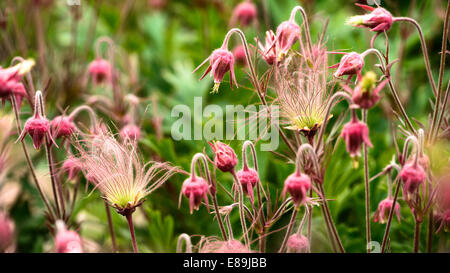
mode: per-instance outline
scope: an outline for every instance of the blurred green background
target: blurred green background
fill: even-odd
[[[242,66],[236,66],[236,76],[240,89],[231,90],[227,80],[221,85],[219,94],[210,94],[213,79],[198,80],[204,68],[193,74],[192,70],[221,45],[227,31],[233,7],[241,1],[227,0],[195,0],[191,1],[169,0],[162,7],[155,7],[153,1],[135,0],[81,1],[81,6],[69,6],[65,0],[45,1],[6,1],[0,3],[1,10],[8,8],[2,35],[10,44],[3,42],[0,54],[0,66],[8,66],[13,56],[33,57],[38,62],[33,74],[36,87],[43,89],[51,78],[46,98],[49,117],[57,116],[59,109],[72,108],[83,103],[84,95],[81,90],[82,77],[90,61],[95,57],[94,44],[97,37],[108,36],[114,40],[117,54],[117,67],[127,80],[122,89],[139,96],[157,99],[157,104],[143,105],[140,110],[140,118],[145,134],[139,145],[145,158],[156,157],[169,161],[189,172],[190,158],[205,147],[208,154],[212,155],[206,141],[174,141],[170,136],[171,124],[175,121],[170,116],[171,107],[180,103],[193,107],[193,96],[203,96],[203,105],[212,104],[220,105],[257,103],[257,98],[249,88],[251,84]],[[136,231],[141,252],[175,252],[176,237],[181,233],[212,236],[219,234],[218,226],[204,206],[192,215],[189,214],[188,201],[183,199],[180,210],[177,206],[179,192],[185,176],[178,174],[149,197],[136,217]],[[326,38],[327,50],[363,51],[368,48],[372,33],[367,30],[354,28],[345,24],[347,17],[365,12],[354,5],[355,1],[341,0],[302,1],[288,0],[254,0],[258,7],[258,24],[243,29],[248,41],[254,44],[254,36],[263,39],[266,30],[275,29],[279,23],[289,18],[290,11],[296,4],[305,7],[310,18],[313,41],[317,41],[325,22],[329,20]],[[326,172],[325,185],[333,216],[347,252],[365,252],[364,188],[362,167],[354,170],[341,140]],[[410,26],[395,23],[390,32],[390,59],[401,58],[393,70],[393,77],[409,115],[426,124],[430,108],[429,98],[433,95],[428,83],[417,32]],[[25,175],[8,175],[9,179],[19,179],[23,190],[9,211],[18,229],[18,252],[36,252],[49,251],[52,241],[45,223],[42,204],[33,185]],[[424,30],[435,77],[438,71],[445,1],[392,1],[381,2],[395,16],[409,16],[418,20]],[[394,153],[393,141],[390,133],[391,122],[397,123],[392,114],[392,105],[388,92],[383,92],[383,101],[369,114],[370,137],[374,145],[369,154],[370,174],[375,175],[389,163]],[[82,192],[76,207],[73,220],[81,224],[81,235],[92,244],[91,248],[97,251],[106,251],[111,247],[103,204],[97,192]],[[294,169],[292,165],[268,152],[258,152],[260,176],[264,185],[270,185],[272,197],[281,192],[284,180]],[[401,200],[402,223],[393,222],[391,234],[391,247],[393,252],[411,252],[414,222],[410,210]],[[325,227],[319,209],[314,210],[312,252],[330,251]],[[127,252],[131,249],[128,227],[123,217],[113,212],[113,217],[120,249]],[[375,212],[378,202],[387,197],[386,177],[371,183],[371,213]],[[44,31],[46,75],[39,68],[38,24]],[[164,139],[158,139],[151,121],[156,115],[163,117]],[[280,231],[268,239],[268,251],[276,251],[285,233]],[[372,240],[380,242],[386,226],[372,222]],[[231,188],[232,176],[217,172],[217,178],[227,189]],[[46,163],[42,151],[34,155],[37,166],[45,173]],[[240,233],[238,213],[234,211],[232,218],[235,233]],[[240,157],[242,141],[228,141]],[[231,202],[226,195],[219,193],[218,202],[223,205]],[[273,229],[286,224],[290,216],[286,214]],[[17,163],[25,173],[23,158],[19,153]],[[384,50],[384,38],[379,38],[375,46]],[[366,69],[374,64],[375,58],[366,64]],[[345,109],[342,105],[334,109],[338,113]],[[238,45],[237,39],[232,39],[231,46]],[[287,151],[282,144],[277,151]],[[25,105],[23,112],[31,110]],[[329,65],[338,62],[337,57]],[[423,240],[427,237],[423,228]],[[134,75],[138,81],[130,80]]]

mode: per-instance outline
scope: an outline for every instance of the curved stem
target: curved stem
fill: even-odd
[[[245,243],[247,247],[250,247],[249,243],[250,241],[248,236],[248,232],[245,220],[245,217],[243,205],[244,200],[243,195],[243,190],[242,185],[239,180],[234,170],[232,170],[231,173],[234,179],[235,185],[237,188],[239,196],[239,207],[240,219],[242,227]]]
[[[139,253],[136,241],[135,233],[134,228],[132,217],[132,213],[127,213],[125,216],[127,220],[129,227],[130,232],[132,241],[133,249],[135,253]]]
[[[304,9],[300,6],[297,6],[292,9],[289,21],[294,21],[295,19],[295,15],[297,11],[301,11],[300,12],[302,15],[305,26],[306,36],[307,41],[310,52],[312,52],[313,47],[312,46],[310,30],[307,15]]]
[[[65,206],[65,200],[60,181],[57,178],[56,173],[54,169],[54,163],[52,151],[52,144],[49,139],[50,138],[46,137],[46,141],[45,148],[48,164],[52,185],[53,194],[54,194],[56,208],[58,209],[59,213],[59,217],[61,217],[61,219],[65,219],[65,213],[66,215]],[[59,210],[58,199],[60,203],[60,208]]]
[[[97,117],[95,112],[91,107],[86,105],[82,105],[74,109],[69,116],[69,117],[72,121],[81,111],[87,111],[91,122],[92,128],[93,126],[94,133],[96,133],[98,121],[97,123]]]
[[[331,230],[334,236],[339,248],[341,252],[341,253],[345,253],[345,250],[340,239],[338,232],[330,212],[327,199],[325,198],[325,194],[323,186],[323,184],[317,183],[321,192],[323,199],[323,206],[325,214],[328,219]]]
[[[366,225],[366,243],[367,252],[370,253],[370,244],[371,240],[370,213],[370,191],[369,180],[368,151],[368,147],[366,143],[364,143],[364,171],[365,193],[365,203]],[[367,109],[363,109],[363,121],[366,125],[367,123],[367,117],[368,113]]]
[[[178,237],[176,251],[178,253],[182,253],[182,243],[185,242],[186,246],[186,252],[184,253],[192,253],[192,245],[191,240],[189,235],[185,233],[183,233]]]
[[[298,212],[298,208],[296,207],[294,207],[290,221],[288,225],[288,227],[284,238],[281,246],[278,252],[280,253],[284,251],[284,247],[285,248],[290,234],[292,229],[295,222],[295,218],[296,218]]]
[[[117,248],[115,234],[112,219],[110,209],[108,204],[106,200],[104,200],[105,207],[107,218],[110,235],[111,236],[112,246],[113,252],[115,253],[117,252]]]

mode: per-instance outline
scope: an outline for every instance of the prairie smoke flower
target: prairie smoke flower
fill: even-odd
[[[245,50],[243,45],[238,45],[232,50],[235,59],[238,64],[245,65],[246,63],[246,59]]]
[[[56,221],[56,226],[57,232],[55,238],[55,252],[60,253],[83,253],[82,242],[81,238],[76,231],[67,230],[65,223],[60,220]]]
[[[28,133],[32,138],[35,149],[39,150],[41,146],[44,141],[45,137],[47,137],[56,145],[52,136],[50,129],[50,124],[44,113],[44,107],[42,95],[41,91],[37,91],[35,97],[35,110],[33,116],[27,120],[21,133],[18,140],[22,141]]]
[[[76,176],[81,170],[81,164],[79,160],[75,157],[72,155],[70,155],[64,162],[62,166],[62,170],[68,174],[68,180],[73,180]]]
[[[299,25],[292,19],[283,22],[277,27],[276,34],[276,48],[278,63],[285,59],[287,53],[290,49],[300,37],[301,33],[301,29]]]
[[[369,109],[373,107],[380,99],[379,93],[384,87],[388,81],[388,79],[383,80],[382,82],[376,85],[377,78],[375,73],[369,70],[362,78],[362,79],[356,87],[352,92],[352,99],[354,103],[358,105],[364,109]]]
[[[254,198],[253,188],[260,182],[258,173],[253,169],[246,166],[241,170],[239,170],[236,174],[242,186],[243,190],[245,194],[249,195],[251,201],[253,204]]]
[[[14,66],[10,67],[4,69],[0,67],[0,97],[4,105],[6,100],[10,100],[12,94],[15,97],[17,106],[19,108],[24,97],[27,96],[27,93],[24,86],[21,82],[22,77],[25,73],[29,72],[34,65],[34,60],[30,59],[29,60],[25,60],[18,64]]]
[[[351,121],[344,125],[342,130],[341,135],[344,140],[346,144],[346,148],[351,157],[359,157],[362,144],[364,143],[370,147],[372,147],[372,144],[369,138],[369,130],[366,124],[362,122],[357,119],[356,114],[353,114]]]
[[[70,138],[75,131],[76,127],[71,117],[67,116],[57,116],[50,122],[53,138]]]
[[[182,190],[181,191],[183,195],[189,199],[190,212],[192,215],[194,209],[198,210],[201,203],[202,199],[204,199],[207,207],[209,206],[208,201],[208,197],[207,195],[209,191],[209,185],[207,181],[201,177],[199,177],[193,174],[183,182]]]
[[[237,19],[241,26],[246,26],[256,19],[257,15],[257,10],[256,5],[249,1],[246,1],[239,4],[234,8],[232,17],[231,22],[233,25]]]
[[[400,177],[402,181],[404,184],[403,191],[407,198],[409,194],[414,194],[418,189],[420,185],[425,186],[426,175],[425,171],[421,165],[414,162],[410,162],[405,164],[402,168],[400,172]]]
[[[309,241],[307,237],[300,234],[293,234],[288,238],[287,245],[287,252],[290,253],[309,253],[310,251],[310,246]]]
[[[393,201],[392,198],[388,197],[380,202],[373,218],[374,222],[378,222],[382,224],[383,224],[388,220],[389,214],[390,211],[393,205]],[[398,202],[397,201],[395,207],[394,211],[397,217],[397,219],[400,223],[400,206]]]
[[[347,25],[348,24],[355,27],[368,28],[372,31],[377,32],[381,32],[389,30],[393,23],[394,19],[390,12],[385,9],[380,7],[376,8],[365,5],[355,4],[370,12],[369,14],[354,16],[350,17],[347,21]]]
[[[239,241],[234,239],[231,239],[227,241],[223,241],[219,240],[216,238],[207,238],[200,242],[202,244],[200,248],[199,249],[199,253],[251,253],[251,250],[249,249],[243,244]]]
[[[220,85],[225,75],[229,70],[230,74],[230,84],[232,89],[234,83],[236,87],[238,87],[234,72],[234,63],[235,61],[232,52],[226,49],[224,44],[224,46],[218,49],[214,50],[210,56],[201,64],[194,71],[198,70],[205,62],[209,60],[210,64],[200,79],[201,81],[210,71],[214,78],[214,85],[212,93],[217,93]]]
[[[15,226],[13,221],[8,217],[6,213],[0,211],[0,253],[2,253],[13,252],[15,247]]]
[[[306,136],[314,136],[317,131],[325,121],[326,109],[331,97],[329,91],[333,88],[334,82],[328,82],[327,56],[325,48],[321,48],[315,61],[312,67],[304,57],[294,56],[278,70],[277,76],[277,89],[276,87],[277,97],[274,102],[279,105],[282,124],[286,125],[286,129],[300,131]]]
[[[139,127],[134,124],[127,124],[121,129],[120,134],[121,138],[124,140],[128,139],[134,141],[136,141],[140,139],[141,135],[141,131]]]
[[[210,141],[209,143],[215,154],[214,163],[217,168],[223,172],[229,172],[233,171],[238,161],[237,157],[233,149],[229,146],[219,141],[214,141],[211,143]]]
[[[355,52],[351,52],[346,54],[341,58],[341,59],[339,63],[329,67],[332,68],[337,68],[336,72],[334,74],[335,77],[340,77],[345,75],[349,75],[351,76],[356,74],[359,78],[361,76],[361,72],[363,67],[364,67],[364,60],[360,53]]]
[[[290,194],[295,205],[298,206],[306,203],[307,199],[307,192],[311,187],[311,181],[309,175],[303,174],[297,171],[290,175],[285,181],[283,190],[282,195],[285,196],[287,191]]]
[[[95,84],[99,84],[105,82],[111,82],[112,80],[112,68],[110,63],[106,60],[99,57],[90,63],[88,68],[88,72],[92,78]]]
[[[126,142],[123,144],[118,142],[110,133],[98,133],[100,134],[86,140],[87,148],[81,146],[81,142],[77,147],[80,154],[78,158],[81,163],[81,168],[86,177],[102,194],[104,199],[120,214],[126,216],[134,212],[135,208],[144,202],[144,198],[159,187],[174,174],[177,168],[169,166],[167,163],[161,163],[152,161],[142,164],[141,159],[136,150],[136,146]]]
[[[268,64],[271,65],[275,62],[277,57],[276,54],[276,48],[274,45],[276,39],[275,35],[271,29],[270,31],[266,31],[265,44],[263,45],[258,39],[258,43],[259,51],[260,53]]]
[[[443,227],[444,229],[444,231],[449,232],[450,230],[450,209],[449,209],[443,213],[442,214],[438,216],[438,218],[441,222],[440,225],[437,230],[440,231]]]

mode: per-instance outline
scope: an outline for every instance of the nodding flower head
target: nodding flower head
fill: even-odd
[[[362,144],[364,143],[370,147],[372,147],[372,144],[369,138],[369,130],[366,124],[362,122],[357,119],[356,115],[355,113],[350,122],[344,125],[342,130],[341,135],[344,140],[346,144],[346,148],[351,157],[359,157]]]
[[[65,225],[60,219],[56,223],[56,228],[57,230],[55,238],[55,252],[60,253],[83,253],[82,240],[78,233],[74,231],[68,230]]]
[[[37,91],[35,97],[35,110],[33,116],[27,120],[19,138],[20,141],[24,141],[23,140],[28,133],[32,138],[35,149],[39,150],[46,137],[56,145],[53,139],[50,129],[50,123],[44,114],[44,107],[42,95],[41,91]]]
[[[288,238],[287,245],[287,252],[290,253],[309,253],[310,251],[310,245],[309,241],[307,237],[297,233],[292,235]]]
[[[276,49],[278,61],[283,61],[286,56],[290,48],[294,45],[296,41],[300,39],[301,31],[301,27],[292,20],[288,20],[290,21],[285,21],[281,23],[278,27],[276,31]]]
[[[229,146],[219,141],[214,141],[209,143],[215,154],[214,163],[217,168],[223,172],[228,172],[233,171],[238,161],[236,154],[233,149]]]
[[[242,26],[246,26],[250,24],[256,19],[257,15],[257,10],[256,5],[248,1],[246,1],[239,4],[234,8],[233,13],[232,22],[233,24],[236,19],[240,24]]]
[[[352,98],[353,102],[359,106],[364,109],[369,109],[373,107],[380,99],[379,93],[384,87],[388,81],[388,79],[383,80],[380,84],[376,85],[377,80],[375,72],[369,71],[363,76],[361,80],[352,93]]]
[[[137,125],[133,124],[127,124],[121,129],[120,134],[121,138],[124,140],[128,139],[134,141],[136,141],[140,139],[141,135],[141,131],[139,127]]]
[[[277,56],[276,55],[276,48],[275,43],[274,45],[276,39],[275,35],[271,29],[270,31],[266,31],[265,44],[263,45],[259,40],[258,43],[259,51],[260,53],[263,57],[266,62],[270,65],[274,64],[276,60]]]
[[[181,192],[185,197],[189,198],[190,212],[192,215],[194,209],[198,210],[202,200],[202,198],[205,202],[208,208],[208,197],[207,195],[209,191],[209,185],[207,181],[201,177],[193,175],[184,181]]]
[[[75,131],[76,127],[71,117],[67,116],[57,116],[50,122],[53,138],[70,138]]]
[[[251,168],[246,168],[244,167],[243,169],[238,171],[236,174],[242,186],[243,190],[245,194],[249,195],[251,201],[253,204],[254,199],[253,188],[260,182],[258,172]]]
[[[213,88],[213,93],[217,93],[220,85],[225,75],[229,70],[230,74],[230,84],[232,89],[234,83],[237,88],[237,83],[235,78],[234,69],[234,62],[235,62],[233,54],[225,48],[220,48],[213,51],[209,58],[210,64],[205,72],[200,79],[202,79],[211,71],[214,78],[214,82],[215,84]]]
[[[355,4],[370,12],[369,14],[354,16],[350,17],[347,21],[347,25],[348,24],[352,26],[364,28],[368,28],[372,31],[377,32],[381,32],[386,31],[390,29],[394,21],[394,19],[390,12],[385,9],[380,7],[376,8],[371,7],[366,5]]]
[[[440,226],[438,227],[438,231],[440,231],[443,227],[445,232],[450,232],[450,209],[448,209],[440,215],[438,216],[438,220],[442,221],[441,222]]]
[[[165,163],[153,162],[142,163],[141,158],[136,150],[136,146],[131,143],[119,143],[109,132],[105,133],[100,132],[96,136],[86,139],[85,142],[79,142],[76,146],[79,153],[78,159],[81,163],[81,168],[86,177],[102,194],[104,199],[120,214],[125,216],[134,212],[136,207],[143,203],[145,197],[158,188],[165,182],[175,173],[177,169]]]
[[[199,253],[251,253],[252,251],[247,247],[239,241],[234,239],[230,239],[227,241],[222,241],[218,239],[213,237],[213,238],[209,237],[211,238],[206,238],[199,242],[203,245],[199,248]]]
[[[23,69],[24,65],[22,63],[5,69],[0,68],[0,98],[4,104],[6,100],[10,100],[12,95],[14,96],[18,108],[20,109],[21,103],[23,99],[27,94],[24,85],[20,81],[24,73],[26,73],[30,68],[25,70]]]
[[[15,247],[15,226],[13,221],[8,217],[6,213],[0,211],[0,253],[2,253],[13,252]]]
[[[329,68],[333,68],[337,67],[337,69],[335,73],[334,74],[335,77],[340,77],[346,75],[358,75],[358,78],[361,74],[361,72],[364,65],[364,60],[360,53],[355,52],[351,52],[346,54],[341,58],[340,63],[339,63]]]
[[[409,194],[413,194],[418,191],[419,186],[425,186],[426,175],[425,171],[421,165],[419,164],[415,164],[415,162],[410,162],[405,164],[402,168],[400,172],[400,177],[403,183],[404,183],[403,190],[403,191],[407,198]]]
[[[92,78],[95,84],[99,84],[105,82],[111,82],[112,80],[112,69],[111,65],[107,60],[100,58],[96,58],[95,60],[90,63],[88,68],[88,72]]]
[[[393,204],[393,202],[392,198],[388,197],[380,202],[374,216],[373,220],[374,222],[378,222],[382,224],[386,223],[389,217],[389,213],[392,208]],[[400,206],[398,202],[397,201],[395,207],[394,211],[397,217],[397,219],[400,223]]]
[[[282,195],[285,196],[287,191],[290,194],[295,205],[298,206],[306,203],[307,199],[307,192],[311,187],[311,181],[309,176],[296,171],[296,172],[287,177],[285,181]]]
[[[233,50],[233,54],[235,59],[238,64],[244,65],[246,64],[246,60],[245,49],[243,45],[237,45]]]
[[[73,180],[81,170],[81,164],[79,160],[75,157],[71,155],[65,160],[62,166],[62,170],[68,174],[68,180]]]

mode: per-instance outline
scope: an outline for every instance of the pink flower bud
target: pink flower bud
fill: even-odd
[[[233,149],[229,146],[219,141],[214,141],[209,143],[213,150],[215,154],[214,163],[218,169],[222,171],[223,172],[229,172],[233,170],[237,164],[238,160],[236,155]]]
[[[71,118],[67,116],[57,116],[52,120],[50,124],[53,135],[53,138],[60,138],[64,137],[66,138],[70,138],[75,131],[76,127]]]
[[[260,42],[258,40],[258,44],[260,51],[260,53],[268,64],[271,65],[274,63],[277,57],[276,54],[276,49],[275,42],[276,38],[275,35],[271,29],[270,31],[266,31],[265,43],[264,45]]]
[[[282,195],[285,196],[287,191],[291,196],[295,205],[298,206],[306,203],[307,199],[307,192],[311,187],[311,181],[309,175],[298,173],[300,172],[296,172],[287,177],[285,181],[284,187]]]
[[[69,156],[64,162],[62,166],[62,170],[68,173],[68,180],[73,180],[76,176],[81,170],[81,163],[77,158],[73,156]]]
[[[207,181],[201,177],[196,176],[192,176],[188,178],[183,182],[182,190],[181,191],[185,197],[189,198],[190,212],[192,215],[193,209],[199,210],[198,209],[201,203],[202,199],[204,199],[207,207],[208,207],[208,199],[207,194],[209,190],[209,185]]]
[[[392,208],[393,203],[392,199],[388,197],[380,202],[374,216],[373,221],[375,222],[379,222],[382,224],[386,223],[389,217],[389,213]],[[398,202],[397,201],[395,207],[394,211],[396,215],[399,222],[400,222],[400,206]]]
[[[287,245],[287,252],[290,253],[310,253],[310,246],[309,241],[307,237],[300,234],[293,234],[288,238]]]
[[[120,135],[123,140],[128,139],[134,141],[136,141],[140,139],[141,135],[141,131],[139,127],[133,124],[128,124],[123,127],[120,132]]]
[[[416,164],[413,162],[409,162],[411,163],[406,163],[402,168],[400,172],[400,177],[402,181],[404,184],[403,191],[406,196],[415,193],[418,189],[420,185],[425,186],[426,174],[423,168],[420,164]]]
[[[259,181],[259,176],[257,172],[253,169],[244,167],[244,169],[238,171],[236,174],[242,186],[244,193],[250,196],[250,199],[253,204],[254,198],[253,189]]]
[[[45,139],[46,135],[51,138],[50,125],[48,119],[45,118],[38,115],[36,115],[27,120],[24,126],[23,132],[19,138],[21,141],[25,138],[26,134],[29,134],[32,138],[33,144],[35,149],[39,150],[41,146]]]
[[[0,68],[0,97],[4,105],[6,100],[10,100],[12,95],[14,95],[16,100],[17,107],[20,108],[22,100],[27,94],[24,86],[20,81],[21,77],[18,73],[18,69],[14,67],[4,69]]]
[[[338,67],[335,73],[334,74],[335,77],[340,77],[344,75],[353,75],[357,74],[358,76],[361,75],[361,71],[364,65],[364,59],[359,53],[353,52],[344,55],[341,59],[340,63],[330,67],[333,68]]]
[[[360,156],[360,150],[363,143],[365,143],[370,147],[372,147],[372,144],[369,138],[369,131],[367,126],[365,123],[358,121],[356,117],[351,119],[351,121],[344,125],[341,134],[346,144],[346,148],[351,157]]]
[[[245,65],[246,63],[246,59],[245,50],[243,45],[237,45],[233,50],[233,54],[235,59],[238,64]]]
[[[256,6],[252,3],[247,1],[241,3],[237,5],[233,11],[233,20],[231,21],[238,20],[241,26],[246,26],[256,19],[257,15],[257,10]]]
[[[347,21],[347,23],[353,26],[357,27],[368,28],[372,31],[377,32],[381,32],[389,30],[393,23],[394,19],[390,12],[385,9],[380,7],[376,8],[371,7],[366,5],[356,4],[366,10],[371,12],[368,14],[350,17]]]
[[[14,223],[4,212],[0,211],[0,253],[2,253],[13,252],[15,247],[15,227]]]
[[[82,241],[80,237],[77,232],[73,231],[67,230],[64,224],[61,220],[57,220],[56,226],[57,232],[55,238],[55,252],[60,253],[83,253],[82,245]]]
[[[293,21],[283,21],[278,27],[276,33],[276,41],[277,39],[276,50],[279,56],[277,56],[279,61],[283,60],[289,50],[295,43],[300,38],[301,32],[301,28]]]
[[[199,251],[199,253],[250,253],[251,251],[243,244],[239,241],[234,239],[227,240],[229,241],[210,240],[205,243],[202,246]]]
[[[352,99],[354,103],[358,105],[363,109],[369,109],[373,107],[380,99],[379,93],[384,87],[388,81],[388,79],[386,79],[377,85],[376,84],[376,73],[369,71],[363,76],[361,80],[352,93]]]
[[[111,64],[106,60],[101,58],[97,58],[97,59],[91,62],[88,68],[88,72],[91,76],[95,84],[97,84],[102,83],[106,81],[111,82],[112,80]]]

